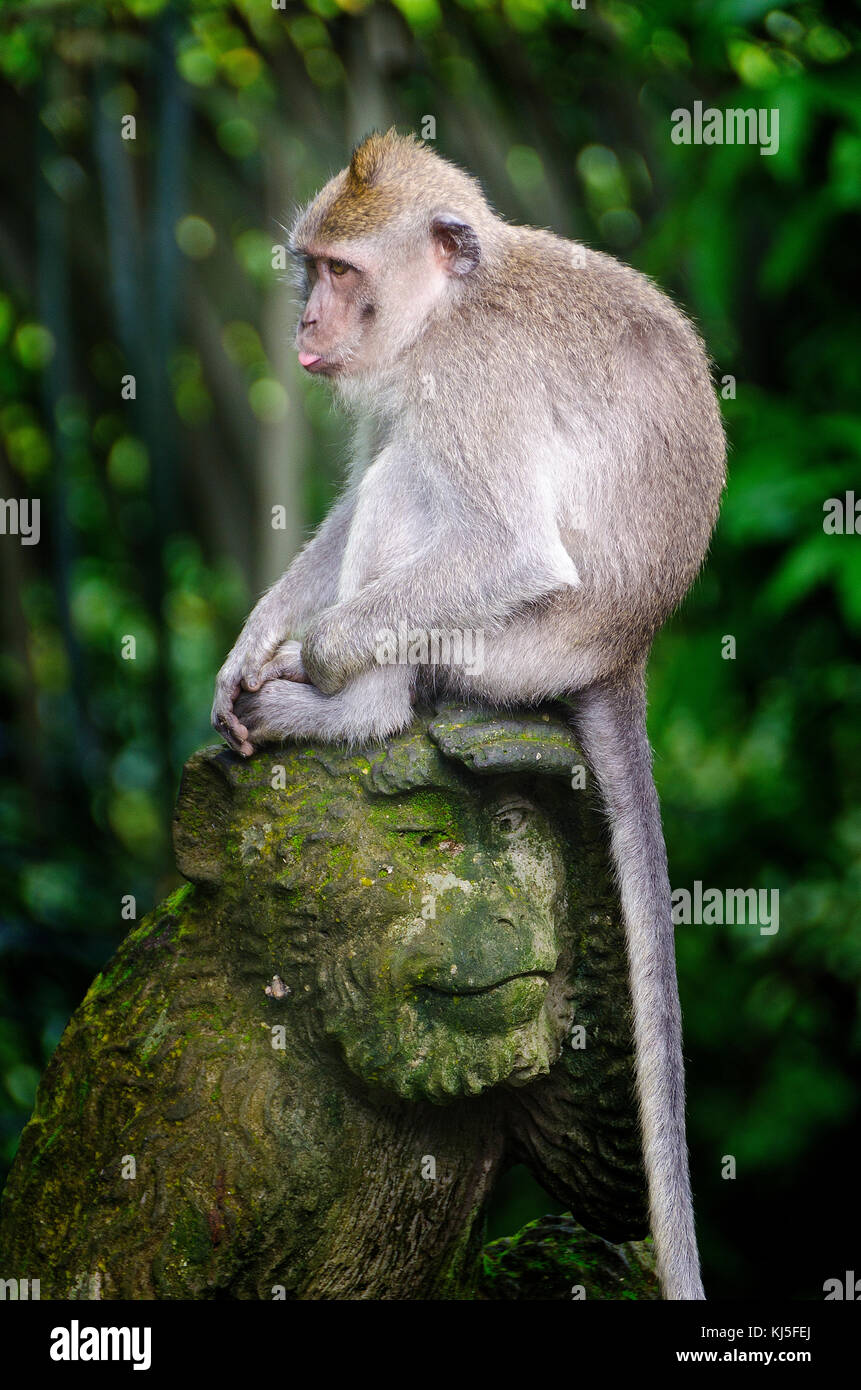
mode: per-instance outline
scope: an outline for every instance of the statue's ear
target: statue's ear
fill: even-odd
[[[225,750],[209,748],[194,754],[184,766],[173,821],[173,843],[177,867],[184,877],[197,885],[213,888],[221,883],[225,871],[227,834],[234,810],[235,779],[232,775],[232,755]]]
[[[490,711],[478,706],[461,707],[443,701],[437,705],[437,717],[428,724],[428,735],[445,756],[463,763],[471,772],[482,775],[525,773],[560,777],[570,782],[572,767],[582,762],[583,756],[573,730],[563,717],[560,709],[549,707],[545,710],[519,711],[516,715]]]

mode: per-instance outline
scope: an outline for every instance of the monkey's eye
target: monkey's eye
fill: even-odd
[[[351,268],[348,264],[339,260],[329,260],[329,268],[332,274],[338,277],[342,276]]]
[[[309,283],[313,285],[317,278],[317,268],[315,259],[311,257],[306,257],[304,261],[304,268]]]
[[[511,834],[520,829],[527,821],[529,809],[525,804],[512,804],[502,808],[495,813],[493,818],[496,825],[506,834]]]

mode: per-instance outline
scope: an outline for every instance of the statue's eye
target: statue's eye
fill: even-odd
[[[521,828],[526,822],[529,809],[525,806],[517,805],[515,806],[507,806],[499,810],[494,816],[494,823],[506,834],[510,834]]]
[[[329,264],[329,268],[332,274],[338,277],[343,276],[350,268],[348,264],[339,260],[330,260]]]

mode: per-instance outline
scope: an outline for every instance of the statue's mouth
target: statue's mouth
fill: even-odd
[[[436,995],[450,998],[459,997],[486,995],[516,981],[528,979],[537,979],[548,985],[552,976],[552,972],[544,970],[519,972],[487,985],[475,986],[457,986],[453,979],[450,985],[445,987],[438,984],[422,983],[420,987],[424,990]]]

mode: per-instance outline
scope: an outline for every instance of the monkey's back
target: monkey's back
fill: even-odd
[[[611,257],[538,229],[507,227],[497,256],[478,276],[468,303],[474,331],[483,346],[477,371],[496,383],[497,404],[504,395],[508,417],[532,423],[538,464],[551,472],[561,536],[584,579],[636,606],[641,598],[644,616],[657,627],[683,597],[702,564],[717,515],[725,477],[725,438],[706,353],[700,336],[682,311],[645,276]]]

